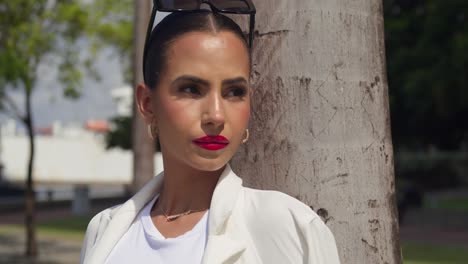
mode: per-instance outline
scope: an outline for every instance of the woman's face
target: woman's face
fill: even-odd
[[[201,171],[212,171],[220,169],[231,159],[244,138],[250,114],[250,71],[248,51],[242,41],[234,33],[222,31],[218,33],[193,32],[182,35],[173,42],[167,52],[167,60],[157,88],[152,91],[145,87],[139,87],[142,91],[137,93],[140,109],[148,124],[152,122],[158,127],[158,134],[164,158],[172,164],[184,164]]]

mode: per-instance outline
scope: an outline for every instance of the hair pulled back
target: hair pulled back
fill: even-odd
[[[170,48],[171,43],[184,34],[192,32],[204,32],[217,33],[223,31],[232,32],[242,40],[248,51],[248,45],[245,37],[241,29],[233,20],[228,17],[218,13],[214,13],[208,10],[200,10],[188,13],[180,12],[175,12],[168,15],[159,23],[155,27],[152,32],[149,42],[148,49],[145,60],[145,84],[153,90],[158,85],[161,72],[166,65],[168,49]]]

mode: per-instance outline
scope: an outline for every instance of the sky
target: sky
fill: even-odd
[[[85,76],[83,80],[82,94],[80,98],[76,100],[65,99],[63,96],[63,87],[57,80],[57,73],[58,69],[55,65],[51,66],[46,63],[42,63],[38,69],[38,80],[32,98],[33,116],[36,127],[42,127],[50,125],[55,121],[60,121],[66,123],[82,123],[90,119],[108,119],[117,115],[116,111],[117,107],[110,94],[111,90],[121,87],[126,85],[123,80],[120,61],[110,49],[102,52],[96,59],[96,68],[102,79],[97,81]],[[24,97],[21,92],[11,93],[11,95],[23,111]],[[8,118],[3,115],[0,118],[3,121]]]

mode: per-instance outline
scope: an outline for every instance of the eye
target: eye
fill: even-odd
[[[180,92],[189,94],[194,95],[201,95],[200,89],[195,85],[191,84],[192,85],[187,85],[181,86],[179,90]]]
[[[228,97],[243,97],[245,96],[247,92],[247,88],[245,87],[233,87],[229,89],[226,95]]]

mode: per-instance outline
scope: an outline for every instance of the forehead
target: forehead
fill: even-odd
[[[193,32],[185,34],[173,41],[168,51],[166,73],[170,75],[184,74],[209,75],[212,79],[216,74],[221,75],[240,75],[248,77],[250,68],[249,61],[249,54],[247,48],[241,39],[231,32],[222,31],[217,33],[205,32]]]

